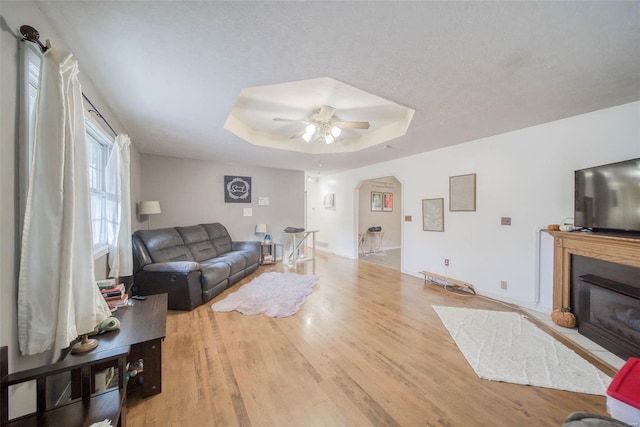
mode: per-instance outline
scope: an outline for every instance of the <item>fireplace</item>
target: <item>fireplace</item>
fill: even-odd
[[[577,321],[579,332],[625,360],[632,356],[636,357],[640,356],[640,268],[615,263],[577,255],[572,255],[571,266],[571,305]]]

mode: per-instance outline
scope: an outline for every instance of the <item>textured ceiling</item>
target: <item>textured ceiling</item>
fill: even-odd
[[[318,172],[321,163],[323,173],[362,166],[543,123],[640,99],[640,2],[295,2],[37,1],[41,9],[77,57],[85,76],[89,75],[141,152]],[[416,110],[407,134],[391,141],[386,151],[379,145],[355,153],[305,154],[255,146],[224,129],[224,124],[242,88],[315,78],[327,76]],[[308,113],[291,109],[274,108],[273,114],[282,117]]]

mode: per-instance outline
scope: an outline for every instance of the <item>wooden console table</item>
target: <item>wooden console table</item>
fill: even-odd
[[[133,300],[135,305],[120,307],[112,315],[120,320],[120,329],[115,331],[107,332],[98,336],[99,345],[93,352],[97,353],[121,347],[130,346],[129,361],[143,359],[144,366],[142,388],[142,396],[147,397],[161,392],[162,381],[161,344],[166,335],[166,318],[168,303],[167,294],[147,295],[145,300]],[[78,357],[70,353],[67,358]]]
[[[553,300],[553,308],[569,307],[570,303],[571,271],[571,255],[577,255],[640,268],[640,236],[631,236],[586,232],[567,232],[544,230],[554,238]]]

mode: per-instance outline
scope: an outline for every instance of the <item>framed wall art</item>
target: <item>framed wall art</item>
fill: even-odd
[[[393,210],[393,193],[383,193],[383,204],[382,211],[385,212],[392,212]]]
[[[422,202],[423,224],[423,231],[433,231],[444,232],[444,198],[436,198],[434,199],[423,199]]]
[[[383,193],[379,192],[371,192],[371,211],[374,212],[381,212],[383,207]]]
[[[323,203],[325,208],[334,208],[335,206],[335,194],[333,193],[328,193],[330,194],[325,194]]]
[[[449,177],[449,211],[476,211],[476,174],[467,174],[465,175],[453,176]]]
[[[233,176],[224,176],[224,185],[225,203],[251,203],[251,177]]]

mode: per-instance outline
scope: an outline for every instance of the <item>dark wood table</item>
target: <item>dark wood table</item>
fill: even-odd
[[[119,307],[112,315],[120,320],[120,330],[106,332],[97,336],[100,345],[93,352],[99,352],[125,346],[130,346],[129,361],[143,359],[144,367],[143,371],[142,394],[146,397],[160,393],[162,382],[161,344],[166,335],[166,318],[168,303],[167,294],[148,295],[145,300],[132,300],[135,305]],[[136,377],[132,377],[128,388],[133,390],[132,383]]]

